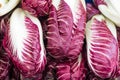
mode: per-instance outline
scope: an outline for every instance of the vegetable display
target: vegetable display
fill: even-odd
[[[0,0],[0,80],[120,80],[120,19],[119,15],[120,13],[120,9],[119,0],[62,0]]]

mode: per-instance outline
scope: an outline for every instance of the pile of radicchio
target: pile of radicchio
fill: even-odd
[[[84,0],[0,0],[0,80],[120,80],[119,75],[120,77],[120,49],[120,19],[120,10],[119,1],[111,0],[93,0],[93,3],[88,3]]]

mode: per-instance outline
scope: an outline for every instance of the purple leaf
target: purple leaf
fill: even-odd
[[[36,17],[31,16],[31,15],[20,8],[17,8],[12,14],[12,16],[10,18],[10,24],[7,32],[4,39],[3,43],[4,47],[8,54],[8,55],[14,64],[20,71],[24,76],[29,77],[33,76],[35,74],[43,71],[46,64],[46,53],[44,48],[43,39],[42,29],[41,25],[39,21]]]

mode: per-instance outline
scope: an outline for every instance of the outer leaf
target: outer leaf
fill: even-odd
[[[46,80],[57,80],[56,73],[56,64],[60,63],[56,61],[58,60],[56,60],[50,56],[48,54],[47,58],[47,62],[48,62],[45,69],[43,73],[43,78],[41,79]]]
[[[55,8],[54,6],[51,6],[50,11],[48,22],[48,25],[47,30],[48,28],[47,37],[48,41],[47,48],[48,52],[50,52],[50,54],[56,58],[61,58],[66,57],[67,54],[66,54],[69,48],[71,40],[72,26],[73,25],[72,20],[73,22],[72,18],[72,14],[69,7],[65,2],[64,0],[61,0],[59,4],[59,6],[58,11],[57,9],[56,11],[57,7]]]
[[[4,50],[0,50],[0,80],[5,80],[6,79],[7,80],[8,78],[7,79],[8,75],[10,68],[10,61],[7,55]]]
[[[116,27],[117,31],[117,36],[119,48],[120,50],[120,28],[118,27]]]
[[[20,1],[21,0],[0,0],[0,16],[2,16],[6,14],[11,11],[11,10],[17,6]]]
[[[63,62],[65,63],[60,63],[56,66],[57,68],[57,74],[56,72],[57,76],[57,80],[71,80],[70,67],[70,63],[68,62]]]
[[[9,16],[11,15],[7,15],[3,17],[0,17],[0,50],[4,49],[1,47],[3,47],[2,42],[5,35],[6,29],[8,27],[9,23]]]
[[[85,66],[86,61],[84,57],[81,55],[78,56],[80,57],[76,60],[72,61],[71,66],[71,79],[74,80],[85,80],[86,75],[87,71],[86,67]]]
[[[72,29],[73,27],[72,32],[72,36],[70,46],[68,53],[68,56],[73,59],[75,58],[79,58],[77,57],[79,56],[82,49],[82,48],[84,41],[84,31],[85,33],[84,29],[85,31],[86,16],[86,9],[85,0],[75,0],[73,1],[65,0],[68,4],[70,7],[72,11],[73,17],[73,25]]]
[[[90,70],[91,71],[87,72],[86,79],[84,80],[104,80],[102,79],[97,76]]]
[[[87,24],[86,32],[87,48],[87,56],[89,65],[93,72],[98,76],[102,78],[109,78],[114,76],[112,75],[114,75],[118,65],[118,44],[117,40],[116,33],[115,25],[111,22],[105,18],[101,15],[97,15],[93,17]]]
[[[57,71],[56,75],[57,73],[57,80],[65,80],[63,79],[68,80],[85,80],[86,75],[86,71],[87,71],[84,64],[85,62],[85,60],[83,58],[79,57],[79,58],[74,60],[70,62],[59,62],[56,67],[57,68],[56,72]]]
[[[87,20],[90,20],[94,15],[99,14],[100,14],[100,12],[93,4],[87,3],[86,8],[87,6]]]
[[[50,13],[48,21],[48,29],[47,36],[48,42],[47,49],[49,53],[50,51],[50,54],[56,58],[62,58],[66,57],[72,59],[77,58],[81,50],[83,43],[84,35],[84,31],[86,18],[86,14],[85,5],[84,6],[85,1],[83,0],[67,1],[69,0],[60,0],[56,1],[56,0],[55,1],[53,0],[53,5],[50,9]]]
[[[119,7],[120,0],[93,0],[95,4],[99,9],[102,13],[103,14],[112,21],[118,26],[120,27],[120,21],[119,23],[120,19],[120,15],[119,17],[120,13],[120,5]]]
[[[44,80],[42,78],[42,74],[40,73],[37,74],[28,78],[25,77],[21,75],[20,80]]]
[[[29,77],[30,77],[35,74],[41,72],[44,68],[46,63],[46,59],[44,47],[43,43],[42,30],[41,25],[38,19],[37,18],[32,16],[28,13],[23,10],[19,8],[17,8],[13,13],[10,19],[10,25],[3,42],[4,46],[4,47],[6,50],[9,56],[14,64],[20,71],[24,76]]]
[[[56,65],[57,71],[56,69],[57,75],[57,79],[60,80],[65,80],[63,79],[68,80],[85,80],[87,71],[86,65],[85,65],[87,60],[86,59],[85,55],[86,53],[86,48],[84,45],[84,48],[82,50],[82,54],[80,54],[78,58],[71,61],[58,62],[57,67]]]
[[[115,78],[116,77],[120,76],[120,27],[116,27],[117,31],[117,37],[119,48],[119,59],[118,66],[118,70],[116,72]],[[118,79],[119,79],[119,78],[118,77]]]
[[[4,39],[2,37],[5,35],[6,29],[9,25],[9,19],[10,15],[9,14],[5,16],[0,18],[0,36],[1,34],[0,39]]]
[[[22,0],[22,8],[28,11],[35,16],[44,16],[48,15],[49,9],[50,5],[51,7],[51,1],[53,0]]]

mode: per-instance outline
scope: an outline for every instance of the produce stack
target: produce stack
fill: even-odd
[[[119,18],[120,10],[119,1],[111,0],[93,0],[93,3],[86,3],[85,0],[0,0],[0,80],[119,80],[120,72],[120,66],[119,62],[120,62],[119,52],[120,46],[120,16]]]

